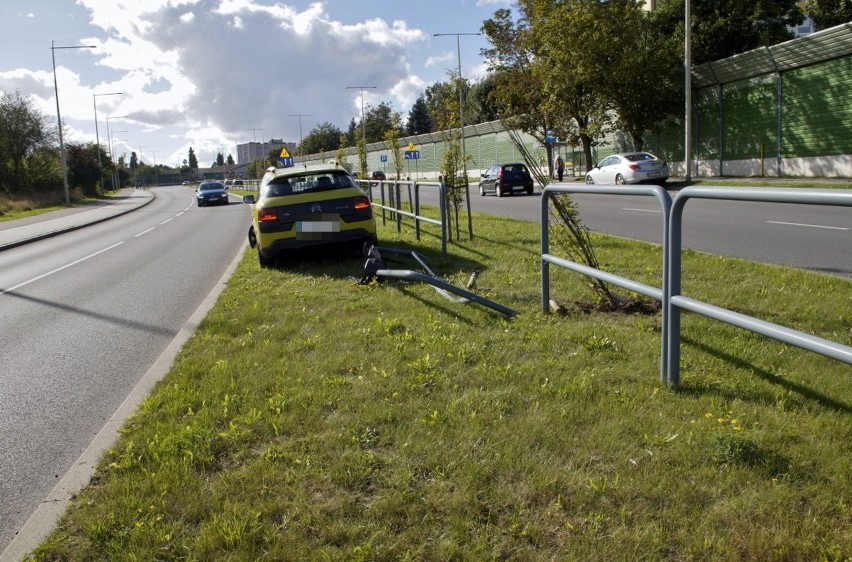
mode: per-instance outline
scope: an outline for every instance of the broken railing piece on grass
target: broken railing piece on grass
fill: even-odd
[[[472,301],[497,311],[507,316],[515,316],[518,312],[464,289],[453,285],[438,278],[431,270],[420,255],[413,251],[384,247],[371,247],[367,253],[368,258],[364,268],[364,273],[358,283],[366,283],[375,277],[388,277],[426,283],[433,286],[440,294],[452,302],[459,304],[467,303]],[[429,275],[410,270],[388,269],[379,251],[394,254],[408,255],[415,259]],[[470,283],[476,279],[472,276]]]

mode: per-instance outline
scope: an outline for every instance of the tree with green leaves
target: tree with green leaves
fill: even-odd
[[[343,134],[341,130],[329,122],[325,122],[314,127],[302,140],[300,144],[297,148],[297,154],[302,155],[313,154],[331,150],[337,147],[339,143],[339,137]]]
[[[495,11],[493,17],[483,23],[482,30],[492,45],[480,52],[487,62],[492,78],[492,87],[488,95],[495,113],[508,127],[526,132],[542,143],[546,142],[547,130],[556,126],[556,119],[548,113],[542,78],[533,72],[533,61],[536,56],[529,27],[528,9],[522,4],[518,4],[519,16],[514,20],[511,10],[501,9]]]
[[[452,234],[454,224],[456,239],[460,239],[460,211],[465,201],[466,190],[469,186],[465,171],[465,159],[469,159],[468,155],[463,154],[460,121],[458,92],[457,88],[460,84],[457,74],[449,71],[450,81],[438,83],[431,88],[430,96],[434,99],[443,99],[445,104],[441,106],[435,106],[433,116],[437,129],[446,148],[443,154],[440,168],[441,174],[446,190],[446,198],[448,213],[448,233]],[[469,219],[469,238],[473,237],[472,225]]]
[[[674,36],[664,34],[653,21],[647,12],[632,2],[611,2],[608,16],[623,33],[609,45],[609,70],[603,77],[602,85],[604,93],[616,115],[615,128],[624,130],[630,135],[635,151],[643,150],[645,133],[659,131],[669,116],[676,115],[683,108],[683,86],[682,45]]]
[[[400,134],[402,134],[401,124],[401,119],[397,113],[393,109],[391,105],[385,102],[382,102],[376,106],[368,105],[365,110],[364,124],[367,143],[381,142],[386,131],[397,124]]]
[[[220,166],[218,167],[224,166],[225,161],[224,156],[221,152],[218,152],[216,157],[215,166]]]
[[[428,133],[433,131],[431,118],[428,107],[426,103],[425,95],[421,94],[415,101],[408,115],[406,126],[406,134],[411,136]]]
[[[232,155],[229,152],[226,162],[227,165],[231,166],[235,165],[235,161]]]
[[[3,93],[0,97],[0,190],[10,193],[24,191],[31,188],[32,184],[29,180],[29,171],[32,167],[27,165],[28,159],[36,152],[51,145],[55,133],[49,124],[48,117],[40,112],[29,99],[21,97],[19,92],[12,93]]]
[[[805,0],[801,5],[802,11],[812,20],[817,31],[826,29],[852,21],[852,0]]]
[[[384,140],[392,157],[392,163],[396,172],[396,179],[399,180],[404,167],[404,160],[402,150],[400,144],[400,136],[401,118],[398,114],[394,114],[392,125],[384,134]]]
[[[261,179],[270,165],[267,158],[261,158],[256,158],[252,161],[251,161],[247,167],[247,174],[250,179]]]
[[[345,154],[345,149],[347,146],[347,136],[342,133],[339,137],[339,142],[337,150],[335,156],[337,163],[348,171],[352,170],[351,169],[351,165],[347,162]]]
[[[93,142],[86,145],[75,143],[69,143],[65,145],[69,185],[81,188],[84,196],[93,197],[98,195],[97,185],[100,180],[100,170],[97,157],[97,147]]]
[[[193,171],[197,171],[199,167],[198,161],[194,151],[192,147],[190,147],[188,153],[188,164],[189,168]],[[133,153],[131,161],[131,168],[135,168],[135,153]]]
[[[799,0],[773,0],[769,1],[739,0],[691,0],[691,17],[692,21],[691,38],[692,60],[695,65],[727,58],[760,47],[769,46],[792,39],[794,35],[790,29],[804,22],[804,15]],[[651,15],[664,35],[673,36],[683,43],[685,10],[683,0],[660,0],[657,10]]]

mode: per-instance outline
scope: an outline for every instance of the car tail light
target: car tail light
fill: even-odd
[[[502,179],[504,175],[504,170],[505,169],[501,168],[500,169],[497,176],[498,178]]]
[[[259,210],[258,215],[258,221],[263,222],[276,221],[278,217],[277,216],[277,210],[273,208],[269,209],[263,209]]]
[[[632,170],[636,171],[641,169],[641,166],[637,164],[630,164],[629,167]]]
[[[353,201],[355,211],[361,211],[369,209],[371,205],[368,198],[363,196],[355,197]]]

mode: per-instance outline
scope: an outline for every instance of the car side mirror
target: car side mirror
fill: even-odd
[[[243,202],[247,204],[254,204],[256,200],[255,199],[254,195],[245,195],[243,198]]]

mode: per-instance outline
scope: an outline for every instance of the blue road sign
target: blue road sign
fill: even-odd
[[[291,157],[279,157],[277,160],[279,167],[292,167],[294,164],[293,158]]]
[[[388,158],[386,154],[382,154],[381,156],[380,154],[380,162],[384,163],[388,161]]]
[[[415,160],[419,159],[419,150],[406,150],[405,153],[405,159],[408,160]]]

